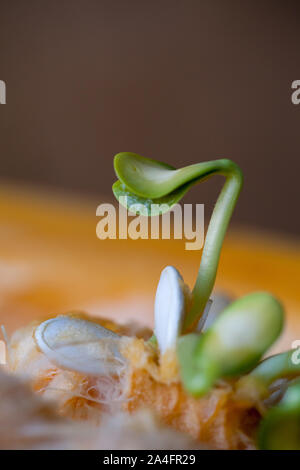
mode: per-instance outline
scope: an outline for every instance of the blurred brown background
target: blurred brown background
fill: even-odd
[[[7,83],[7,105],[0,105],[0,179],[32,183],[93,196],[111,198],[111,185],[114,179],[112,158],[115,153],[126,150],[163,160],[177,166],[226,156],[235,160],[245,171],[245,187],[234,218],[235,223],[297,235],[300,227],[298,203],[300,141],[299,137],[300,107],[291,103],[291,82],[300,78],[299,62],[300,46],[300,5],[298,1],[187,0],[183,1],[67,0],[0,0],[0,78]],[[215,180],[195,189],[186,201],[214,202],[221,183]]]

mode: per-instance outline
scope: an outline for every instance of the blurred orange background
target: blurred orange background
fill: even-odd
[[[186,282],[192,286],[196,276],[200,257],[200,252],[184,250],[184,241],[172,240],[100,240],[96,238],[96,228],[95,205],[81,200],[62,198],[46,192],[39,192],[3,185],[0,191],[1,230],[0,235],[0,270],[1,320],[9,333],[32,320],[76,310],[83,310],[93,315],[112,318],[120,322],[135,320],[142,324],[153,326],[153,307],[156,288],[162,268],[168,265],[175,265],[183,275]],[[272,351],[290,348],[293,340],[300,339],[300,296],[298,287],[300,254],[299,245],[285,242],[273,236],[266,236],[251,232],[231,230],[225,241],[216,286],[216,291],[225,292],[234,298],[255,290],[269,290],[283,301],[287,314],[287,319],[284,333]]]

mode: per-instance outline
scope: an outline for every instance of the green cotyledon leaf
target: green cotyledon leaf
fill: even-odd
[[[148,198],[136,195],[129,190],[123,182],[117,181],[113,184],[112,189],[114,194],[119,203],[132,213],[144,216],[154,216],[161,215],[171,210],[173,206],[179,202],[186,193],[191,185],[192,184],[187,184],[175,190],[171,193],[165,196],[155,199]]]
[[[179,339],[177,350],[180,366],[182,380],[186,389],[195,396],[203,395],[210,389],[219,378],[237,376],[248,371],[255,366],[262,356],[279,336],[283,325],[283,309],[280,303],[271,295],[265,292],[257,292],[245,296],[230,304],[219,316],[210,328],[203,335],[185,335]]]

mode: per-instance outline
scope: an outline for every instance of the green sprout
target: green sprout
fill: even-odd
[[[127,206],[138,205],[140,214],[152,216],[169,210],[182,199],[182,198],[193,185],[206,180],[213,175],[224,175],[226,180],[213,211],[207,231],[197,278],[193,291],[193,304],[191,309],[185,316],[183,327],[184,332],[191,330],[197,325],[211,294],[215,281],[222,246],[229,222],[242,187],[243,177],[240,168],[231,160],[223,159],[191,165],[177,170],[169,165],[128,152],[116,154],[114,161],[114,168],[119,180],[113,186],[113,191],[117,199],[122,202],[121,196],[127,197]]]
[[[191,394],[197,397],[204,395],[222,378],[236,378],[236,385],[249,387],[254,384],[261,399],[267,398],[271,393],[270,386],[279,379],[286,379],[290,384],[281,402],[267,412],[259,431],[259,444],[261,448],[275,448],[300,449],[300,382],[289,382],[300,376],[300,365],[295,364],[292,359],[293,350],[282,353],[259,362],[281,333],[283,325],[284,313],[283,307],[277,299],[267,292],[255,292],[238,299],[225,308],[205,332],[199,330],[199,320],[203,323],[205,312],[215,281],[222,246],[226,231],[243,184],[243,177],[240,168],[231,160],[223,159],[191,165],[180,169],[176,169],[166,164],[131,153],[121,153],[115,156],[114,165],[118,180],[113,186],[113,191],[117,199],[129,209],[134,205],[137,213],[147,216],[163,214],[179,202],[191,187],[215,175],[225,176],[225,182],[213,211],[206,234],[198,275],[192,293],[192,305],[189,311],[184,312],[183,324],[176,343],[176,349],[183,386]],[[167,267],[170,279],[178,282],[179,273],[173,267]],[[158,344],[154,335],[149,342],[155,346]],[[176,312],[178,318],[181,303],[177,303]],[[283,425],[286,432],[280,432]]]
[[[179,340],[177,349],[183,383],[188,392],[196,396],[200,396],[208,392],[218,378],[237,376],[246,372],[253,368],[277,338],[282,330],[283,322],[283,310],[281,304],[270,294],[263,292],[257,292],[243,297],[230,304],[218,317],[209,329],[202,335],[193,334],[182,336]]]

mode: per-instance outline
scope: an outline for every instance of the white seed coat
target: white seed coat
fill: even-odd
[[[60,367],[72,370],[89,375],[100,375],[112,373],[118,373],[120,367],[124,366],[125,362],[118,349],[119,335],[109,330],[94,322],[70,316],[59,316],[41,323],[36,329],[34,335],[38,347],[50,360]]]
[[[155,326],[154,330],[158,343],[161,354],[163,354],[169,349],[175,348],[177,339],[180,334],[183,320],[185,307],[184,286],[182,278],[178,271],[173,266],[168,266],[162,271],[156,292],[154,314],[155,312]]]

